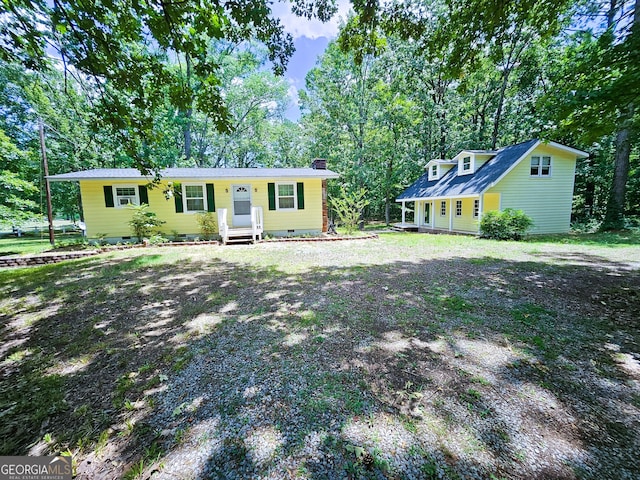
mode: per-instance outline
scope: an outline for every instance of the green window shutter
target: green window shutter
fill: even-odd
[[[147,187],[142,185],[138,187],[139,191],[139,196],[140,204],[145,204],[149,205],[149,203]]]
[[[109,208],[114,206],[114,204],[113,187],[105,185],[106,186],[103,186],[105,202],[105,206]]]
[[[298,205],[297,208],[300,210],[304,209],[304,183],[298,181],[297,186],[297,201]]]
[[[275,187],[275,183],[268,183],[268,209],[271,210],[276,210],[276,204]]]
[[[207,201],[207,210],[210,212],[215,212],[214,186],[213,184],[208,183],[207,185],[206,183]]]
[[[177,183],[174,183],[173,189],[175,205],[175,209],[176,213],[183,213],[182,191],[181,184]]]

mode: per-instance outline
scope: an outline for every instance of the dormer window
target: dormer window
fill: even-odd
[[[433,163],[428,166],[428,177],[429,181],[438,180],[440,177],[440,168],[438,164],[437,163]]]
[[[455,159],[454,160],[432,159],[425,167],[427,171],[429,181],[435,181],[439,180],[445,176],[449,171],[457,165],[459,165],[459,161]]]
[[[473,155],[469,155],[462,157],[458,157],[458,175],[468,175],[474,173],[474,166],[475,160]]]

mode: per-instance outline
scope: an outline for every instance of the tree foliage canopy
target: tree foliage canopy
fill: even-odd
[[[51,174],[94,167],[139,167],[145,174],[167,166],[198,166],[259,167],[308,165],[310,158],[325,157],[350,192],[365,187],[368,201],[364,214],[391,221],[400,214],[395,197],[421,174],[429,159],[450,157],[463,149],[491,149],[537,137],[555,140],[593,153],[590,158],[578,162],[573,219],[580,221],[596,218],[615,228],[623,225],[623,214],[640,215],[640,170],[638,163],[640,80],[640,0],[595,1],[556,0],[418,0],[390,2],[353,1],[353,11],[306,78],[306,88],[300,92],[302,117],[296,122],[284,118],[290,99],[288,82],[277,75],[285,69],[294,44],[265,0],[179,2],[118,0],[83,2],[76,0],[17,0],[0,4],[0,127],[3,133],[2,181],[7,186],[3,202],[14,213],[38,214],[41,178],[36,121],[44,119]],[[76,217],[80,207],[76,185],[54,184],[54,206],[58,213]],[[334,0],[294,0],[293,11],[303,17],[326,19],[336,11]],[[329,182],[329,195],[340,196],[339,185]],[[20,192],[9,201],[6,192]]]
[[[293,50],[292,37],[284,31],[279,19],[272,17],[270,3],[266,0],[244,0],[228,2],[209,0],[170,2],[162,0],[103,0],[92,2],[76,0],[55,0],[52,4],[44,0],[13,0],[2,4],[6,10],[0,25],[0,59],[12,63],[21,63],[34,70],[43,71],[52,63],[50,51],[61,60],[66,75],[82,74],[88,78],[97,94],[97,126],[109,126],[139,167],[146,172],[155,167],[148,150],[161,141],[154,127],[154,112],[165,103],[185,112],[197,105],[219,131],[230,131],[232,124],[221,89],[221,65],[211,53],[212,41],[226,40],[234,44],[254,39],[266,45],[269,59],[276,73],[282,73]],[[336,10],[331,0],[308,1],[294,0],[296,13],[325,20]]]

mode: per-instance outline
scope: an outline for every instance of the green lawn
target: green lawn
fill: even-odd
[[[44,239],[28,237],[9,237],[5,238],[0,238],[0,256],[11,255],[36,254],[52,249],[48,238]]]
[[[640,244],[623,237],[571,237],[512,242],[496,242],[461,236],[383,233],[378,240],[132,249],[41,267],[0,271],[0,455],[71,453],[80,478],[147,478],[154,473],[160,478],[449,478],[633,478],[638,470],[640,399]]]
[[[47,233],[43,238],[29,236],[17,237],[9,236],[11,237],[0,238],[0,256],[15,255],[20,255],[37,254],[54,249],[50,244]],[[78,234],[60,233],[56,233],[56,248],[68,247],[68,245],[77,244],[79,249],[83,248],[80,244],[82,241],[82,236]]]

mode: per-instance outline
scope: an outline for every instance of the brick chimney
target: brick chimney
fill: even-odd
[[[314,159],[311,165],[311,168],[319,170],[326,170],[326,159],[321,158],[318,158]]]

